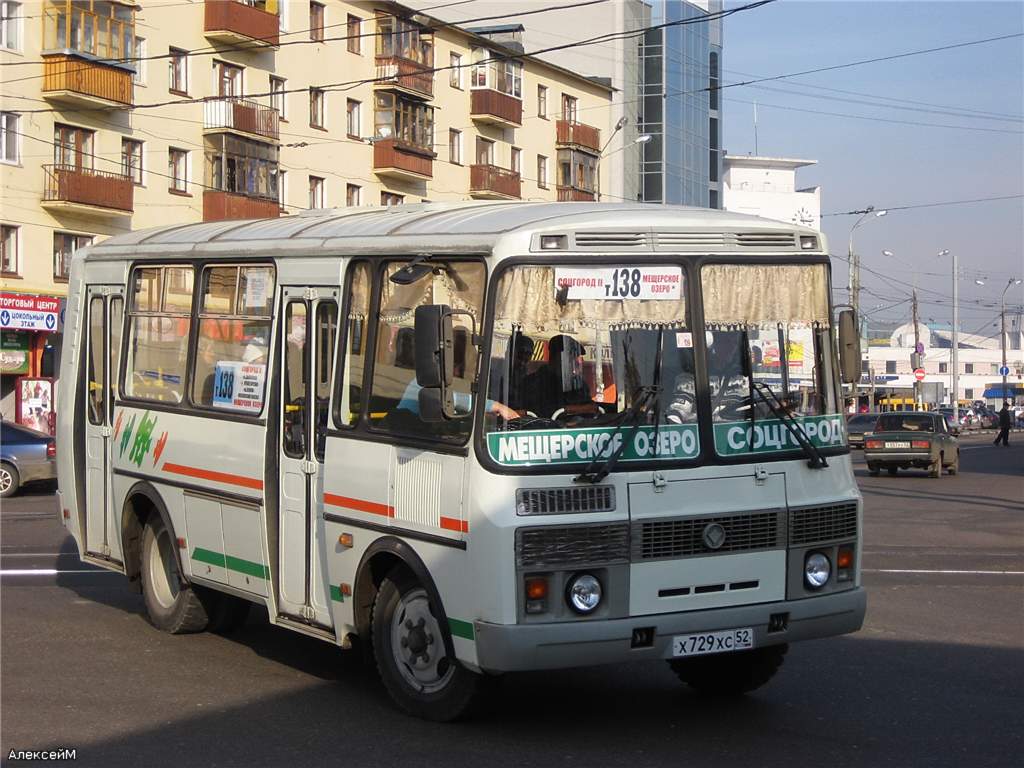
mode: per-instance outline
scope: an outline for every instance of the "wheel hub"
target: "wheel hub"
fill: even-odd
[[[423,589],[417,589],[404,594],[392,621],[392,644],[394,659],[399,671],[408,684],[420,691],[427,693],[444,688],[454,671],[454,666],[449,662],[443,643],[439,642],[441,635],[440,626],[430,610],[429,599]]]

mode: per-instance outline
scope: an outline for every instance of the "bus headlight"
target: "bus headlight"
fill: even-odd
[[[827,557],[819,551],[808,555],[805,561],[805,579],[808,586],[813,589],[819,589],[827,583],[830,575],[831,565]]]
[[[570,580],[566,595],[567,602],[574,611],[581,614],[588,614],[593,612],[600,604],[602,597],[602,587],[600,582],[594,575],[584,573],[575,576]]]

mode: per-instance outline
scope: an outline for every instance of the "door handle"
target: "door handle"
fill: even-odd
[[[108,426],[102,426],[100,429],[100,433],[102,437],[110,437],[112,434],[112,427]]]
[[[317,462],[309,460],[303,460],[301,463],[301,468],[302,472],[308,475],[312,475],[316,473],[318,465]]]

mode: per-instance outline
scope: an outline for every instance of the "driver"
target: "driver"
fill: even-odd
[[[583,376],[584,345],[571,336],[560,334],[551,338],[548,344],[548,359],[546,364],[527,376],[524,382],[526,408],[539,416],[550,416],[560,409],[572,405],[588,404],[592,402],[591,394]]]

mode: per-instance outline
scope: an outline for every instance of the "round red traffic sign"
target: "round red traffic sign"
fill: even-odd
[[[914,370],[914,376],[917,381],[923,381],[925,377],[925,369],[919,367]]]

